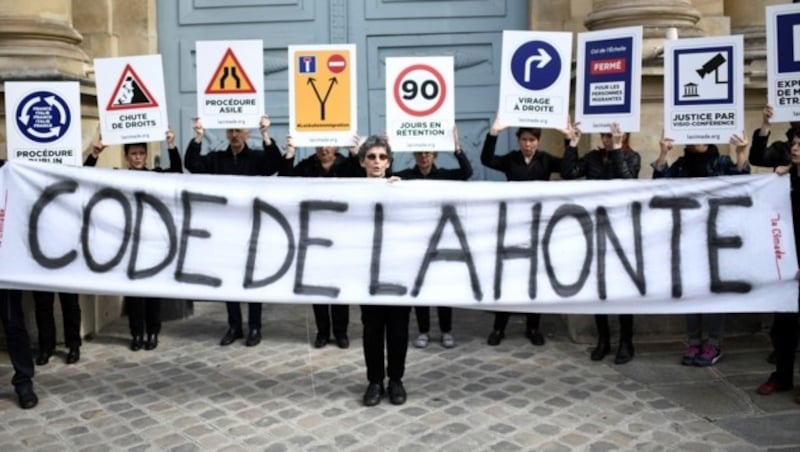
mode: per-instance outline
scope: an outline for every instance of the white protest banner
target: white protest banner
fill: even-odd
[[[82,153],[81,130],[81,111],[79,82],[8,82],[4,82],[7,154],[8,160],[23,160],[74,165],[81,165]]]
[[[393,151],[454,151],[453,129],[455,122],[454,79],[453,57],[386,57],[386,129]]]
[[[731,36],[669,40],[665,41],[664,80],[664,135],[679,144],[700,144],[727,143],[733,134],[741,135],[745,127],[744,118],[744,64],[743,39],[741,35]]]
[[[164,78],[161,55],[145,55],[124,57],[95,59],[94,63],[97,91],[97,99],[102,139],[104,144],[114,144],[137,143],[163,140],[169,125],[164,84]]]
[[[196,41],[197,113],[205,128],[258,128],[261,116],[265,114],[264,83],[263,40],[231,40],[229,41]]]
[[[464,306],[474,308],[580,313],[788,312],[797,308],[798,283],[788,179],[774,174],[691,179],[536,182],[385,181],[370,179],[313,179],[161,174],[20,162],[8,164],[0,170],[0,199],[5,200],[0,248],[0,286],[84,293],[101,293],[252,302],[343,303]]]
[[[641,51],[643,30],[641,26],[578,33],[576,80],[575,122],[580,122],[580,129],[585,132],[609,132],[612,123],[619,123],[622,130],[626,132],[638,132],[640,127],[641,79]]]
[[[355,44],[332,44],[330,45],[291,45],[288,50],[289,66],[289,128],[295,146],[352,146],[354,136],[357,132],[357,73]]]
[[[780,122],[800,121],[800,4],[793,4],[766,6],[767,59],[768,101],[773,108],[773,114],[771,121]]]
[[[569,111],[569,101],[572,47],[572,32],[511,31],[505,30],[503,34],[503,43],[498,116],[505,125],[514,126],[548,128],[566,128]]]

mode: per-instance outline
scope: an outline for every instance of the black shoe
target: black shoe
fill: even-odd
[[[320,333],[317,333],[316,338],[313,344],[314,348],[321,348],[325,347],[328,343],[329,339],[328,335],[324,335]]]
[[[66,364],[73,364],[77,363],[80,359],[80,348],[78,347],[70,347],[67,355],[65,360]]]
[[[370,383],[367,388],[363,396],[363,404],[366,406],[375,406],[379,404],[382,397],[384,393],[384,389],[382,384],[374,383]]]
[[[235,340],[243,338],[243,333],[241,329],[228,328],[228,330],[221,340],[220,343],[221,346],[226,346],[232,344]]]
[[[490,333],[490,334],[487,339],[487,344],[491,346],[496,346],[500,344],[504,337],[504,332],[496,330],[495,330]]]
[[[601,339],[598,343],[594,350],[592,351],[590,356],[592,361],[599,361],[603,360],[606,355],[610,352],[610,342]]]
[[[399,380],[390,380],[388,386],[388,391],[390,402],[395,405],[403,405],[406,401],[406,392],[401,381]]]
[[[19,405],[22,409],[30,409],[35,407],[38,403],[38,398],[33,390],[32,385],[22,388],[18,388],[16,392],[17,392]]]
[[[335,338],[335,341],[337,345],[340,349],[345,349],[349,348],[349,340],[347,336],[343,335],[344,336],[339,336]]]
[[[50,358],[53,354],[53,350],[51,349],[41,349],[36,359],[36,364],[39,365],[44,365],[48,364]]]
[[[614,364],[624,364],[632,360],[634,355],[634,348],[631,341],[624,340],[620,341],[619,348],[614,360]]]
[[[530,330],[526,332],[526,337],[530,340],[531,344],[537,346],[541,346],[545,344],[545,339],[543,335],[537,330]]]
[[[133,337],[130,344],[130,350],[133,351],[138,351],[142,349],[143,345],[143,337],[141,336],[133,336]]]
[[[156,334],[149,334],[147,338],[147,340],[144,346],[144,349],[149,351],[154,349],[157,348],[158,344],[158,335]]]
[[[250,329],[245,345],[248,347],[257,346],[261,341],[261,335],[259,329]]]

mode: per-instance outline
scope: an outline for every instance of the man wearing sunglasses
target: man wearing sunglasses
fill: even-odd
[[[260,123],[263,151],[251,150],[246,143],[250,132],[246,129],[227,129],[226,134],[228,145],[225,150],[213,150],[206,154],[201,154],[204,129],[200,118],[195,118],[193,125],[195,133],[194,139],[188,145],[184,159],[185,166],[191,173],[251,176],[267,176],[277,173],[280,168],[282,157],[278,147],[268,133],[270,121],[267,115],[261,117]],[[229,328],[221,340],[219,345],[226,346],[243,337],[242,316],[238,302],[226,302]],[[248,303],[248,323],[249,331],[246,341],[246,346],[254,346],[260,343],[262,303]]]

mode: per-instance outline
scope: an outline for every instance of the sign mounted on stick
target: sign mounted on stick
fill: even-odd
[[[386,103],[387,132],[394,151],[453,151],[453,129],[455,121],[453,57],[404,57],[402,58],[386,58]]]
[[[197,112],[205,128],[258,128],[261,116],[265,114],[264,87],[263,40],[233,40],[231,41],[196,41],[197,73]]]
[[[7,159],[12,160],[22,160],[75,165],[80,165],[82,154],[81,131],[81,111],[79,82],[4,82],[7,148]]]
[[[564,128],[567,124],[569,106],[570,72],[572,49],[572,33],[560,32],[504,31],[498,116],[504,124],[511,126],[550,128]]]
[[[94,59],[97,88],[98,110],[100,114],[100,126],[103,143],[110,144],[137,143],[163,140],[165,132],[169,128],[161,54],[140,56]]]
[[[351,146],[357,130],[356,71],[356,55],[355,44],[341,45],[307,45],[289,46],[289,98],[290,130],[295,146]]]
[[[641,70],[641,60],[642,26],[581,33],[578,34],[578,50],[576,72],[576,85],[575,118],[584,132],[608,132],[612,123],[619,123],[623,131],[637,133],[640,129]]]
[[[665,136],[683,144],[698,144],[727,143],[733,134],[742,134],[744,127],[743,39],[741,35],[719,37],[670,40],[665,41],[664,120]]]
[[[773,108],[772,122],[791,121],[800,121],[800,4],[769,6],[766,9],[768,86],[768,102]]]

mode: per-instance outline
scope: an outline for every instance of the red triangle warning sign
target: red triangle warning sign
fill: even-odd
[[[107,107],[108,111],[116,110],[157,107],[158,103],[149,91],[131,65],[127,63],[109,101]]]
[[[234,94],[255,93],[256,91],[254,87],[239,61],[236,57],[231,48],[228,48],[213,75],[205,91],[205,94]]]

